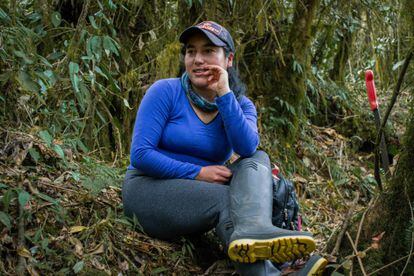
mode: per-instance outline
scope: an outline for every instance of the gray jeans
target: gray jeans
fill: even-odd
[[[147,176],[137,170],[129,170],[126,175],[122,191],[123,202],[125,214],[131,217],[135,215],[146,234],[153,237],[163,239],[173,239],[182,236],[206,232],[216,227],[217,232],[221,241],[226,245],[232,232],[232,228],[229,211],[229,185],[218,184],[195,180],[183,179],[159,179]],[[231,228],[230,232],[227,228]]]
[[[163,239],[172,239],[187,235],[202,233],[215,228],[219,238],[226,248],[233,230],[233,226],[230,216],[230,208],[229,185],[235,184],[231,181],[225,185],[186,179],[159,179],[147,176],[138,170],[129,170],[126,174],[122,192],[125,215],[132,217],[136,216],[145,233],[153,237]],[[235,263],[237,271],[242,275],[279,275],[279,271],[268,261],[259,261],[253,264],[245,264]],[[251,158],[255,159],[263,165],[269,162],[267,154],[259,150]],[[239,166],[228,166],[234,173]]]

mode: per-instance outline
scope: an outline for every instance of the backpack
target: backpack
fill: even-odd
[[[299,205],[298,200],[293,183],[285,178],[281,173],[272,171],[273,173],[273,201],[272,222],[274,226],[285,229],[292,230],[301,231],[301,218],[299,214]]]

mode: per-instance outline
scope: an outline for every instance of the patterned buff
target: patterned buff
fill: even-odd
[[[187,96],[191,101],[192,103],[203,111],[209,113],[213,112],[217,110],[218,110],[217,104],[208,101],[204,98],[192,90],[190,80],[186,71],[181,77],[181,82],[182,86],[186,92]]]

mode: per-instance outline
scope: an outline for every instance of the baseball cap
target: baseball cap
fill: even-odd
[[[217,46],[223,47],[227,47],[232,51],[230,52],[235,52],[234,42],[229,32],[222,26],[215,22],[211,21],[204,21],[196,25],[189,27],[180,34],[179,41],[184,44],[195,32],[200,32],[204,33],[213,44]]]

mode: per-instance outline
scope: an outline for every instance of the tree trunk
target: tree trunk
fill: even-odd
[[[311,30],[312,25],[319,2],[318,0],[298,0],[296,3],[295,12],[289,35],[288,46],[285,56],[285,63],[280,67],[281,75],[281,80],[279,94],[280,96],[278,100],[280,105],[284,107],[279,116],[286,118],[288,122],[284,125],[286,136],[282,137],[288,141],[294,141],[299,125],[299,121],[303,114],[303,108],[302,104],[306,93],[306,80],[310,70],[310,47],[313,37]],[[273,93],[268,101],[268,106],[274,106]]]
[[[358,8],[353,1],[342,1],[339,5],[340,9],[344,10],[344,19],[340,22],[339,26],[344,26],[340,30],[340,40],[338,44],[338,50],[335,55],[333,67],[329,73],[330,78],[335,82],[343,84],[345,75],[345,70],[352,47],[353,37],[353,25],[352,27],[353,13],[358,12]]]
[[[363,249],[369,246],[373,237],[380,233],[385,232],[384,236],[380,243],[381,246],[379,250],[371,250],[367,255],[365,262],[370,271],[374,270],[382,266],[407,255],[413,252],[412,246],[414,245],[414,217],[413,213],[414,191],[414,172],[413,168],[414,160],[414,111],[412,108],[410,118],[407,122],[407,129],[404,138],[401,153],[395,173],[386,190],[379,198],[367,214],[362,233],[362,240],[366,242],[360,246],[359,250]],[[382,271],[382,275],[398,275],[402,271],[408,258],[406,258]],[[414,274],[414,266],[412,260],[406,269],[407,276]]]
[[[411,105],[411,110],[406,125],[406,129],[402,143],[402,147],[396,169],[383,194],[381,194],[375,204],[367,213],[362,230],[362,240],[366,243],[357,248],[360,250],[366,248],[372,244],[372,237],[380,233],[385,232],[378,250],[370,250],[364,260],[368,273],[394,261],[400,260],[380,271],[380,275],[398,275],[403,272],[407,275],[414,275],[414,265],[412,253],[414,252],[414,184],[414,172],[413,168],[414,162],[414,103],[412,100]],[[414,21],[414,15],[412,11],[414,7],[414,2],[410,0],[405,0],[402,11],[403,15],[407,15],[406,20],[407,29],[409,38],[413,39]],[[411,40],[407,48],[411,50],[414,41]],[[410,93],[414,95],[412,88]]]

